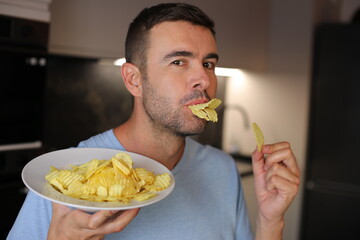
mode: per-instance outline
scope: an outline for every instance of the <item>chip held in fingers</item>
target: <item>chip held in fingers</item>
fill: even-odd
[[[140,201],[144,201],[157,195],[156,192],[161,191],[170,186],[171,179],[168,173],[156,174],[144,168],[133,168],[133,162],[130,155],[124,152],[114,155],[110,160],[103,160],[93,159],[81,165],[72,165],[70,169],[59,169],[51,167],[50,172],[44,177],[54,188],[65,195],[75,198],[91,201],[100,202],[121,202],[126,204],[133,200]]]
[[[205,103],[188,106],[192,113],[198,117],[207,121],[217,122],[218,120],[217,114],[215,110],[221,103],[222,101],[219,99],[213,98],[215,99],[211,99],[209,102]]]
[[[264,137],[262,132],[259,126],[254,122],[253,122],[252,126],[256,141],[257,146],[257,150],[260,152],[261,152],[263,144],[264,144]]]

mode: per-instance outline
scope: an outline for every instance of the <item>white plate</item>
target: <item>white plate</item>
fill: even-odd
[[[79,165],[94,159],[109,159],[117,153],[123,152],[119,150],[96,148],[69,148],[71,149],[60,150],[44,154],[34,159],[27,163],[22,172],[22,178],[25,185],[36,194],[48,200],[79,209],[90,212],[93,212],[99,210],[121,210],[142,207],[158,202],[168,196],[172,191],[175,185],[175,180],[173,175],[165,166],[154,160],[138,154],[128,152],[132,158],[134,164],[133,168],[142,167],[157,174],[168,173],[171,178],[171,185],[166,189],[157,193],[156,197],[143,201],[134,201],[134,200],[127,204],[116,202],[95,202],[77,199],[62,194],[53,188],[45,179],[45,175],[49,173],[51,165],[57,168],[69,168],[68,164]]]

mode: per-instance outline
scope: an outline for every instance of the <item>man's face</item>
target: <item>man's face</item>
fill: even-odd
[[[151,29],[149,38],[150,44],[147,54],[147,59],[146,72],[143,83],[143,103],[146,112],[153,125],[162,130],[171,132],[181,136],[192,135],[200,133],[204,130],[206,124],[205,120],[197,118],[187,106],[195,104],[207,102],[216,95],[217,81],[214,71],[218,58],[216,44],[215,40],[211,32],[207,28],[182,21],[164,22],[157,25]]]

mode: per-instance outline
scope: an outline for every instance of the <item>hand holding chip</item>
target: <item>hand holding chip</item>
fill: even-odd
[[[63,239],[103,239],[106,234],[122,231],[138,213],[140,209],[133,209],[122,211],[111,211],[107,210],[99,211],[93,214],[90,214],[80,210],[72,210],[66,206],[55,203],[53,203],[53,214],[47,238],[48,240]]]
[[[280,143],[261,145],[263,144],[258,144],[258,148],[253,152],[252,157],[253,170],[254,174],[255,189],[258,205],[258,214],[257,239],[280,239],[282,234],[284,217],[285,212],[297,194],[300,182],[300,171],[297,165],[296,160],[289,143],[285,142],[278,142]],[[263,133],[255,133],[255,135],[261,136]]]

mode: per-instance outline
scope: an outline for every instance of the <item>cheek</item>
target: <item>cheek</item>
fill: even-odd
[[[162,95],[167,97],[169,99],[174,99],[172,100],[179,99],[186,91],[186,90],[182,84],[177,81],[171,81],[171,79],[167,79],[167,80],[162,82],[162,83],[157,86]]]
[[[171,76],[164,76],[160,78],[157,78],[157,80],[152,82],[152,87],[157,93],[160,96],[166,101],[169,106],[173,104],[177,104],[179,100],[183,97],[183,95],[186,91],[185,87],[183,85],[180,81],[174,81],[174,78],[171,78]]]
[[[186,91],[186,82],[183,81],[183,78],[179,77],[179,75],[169,74],[162,74],[164,75],[160,78],[158,79],[161,80],[157,82],[157,89],[161,89],[162,94],[169,96],[173,98],[176,98],[183,95]]]

